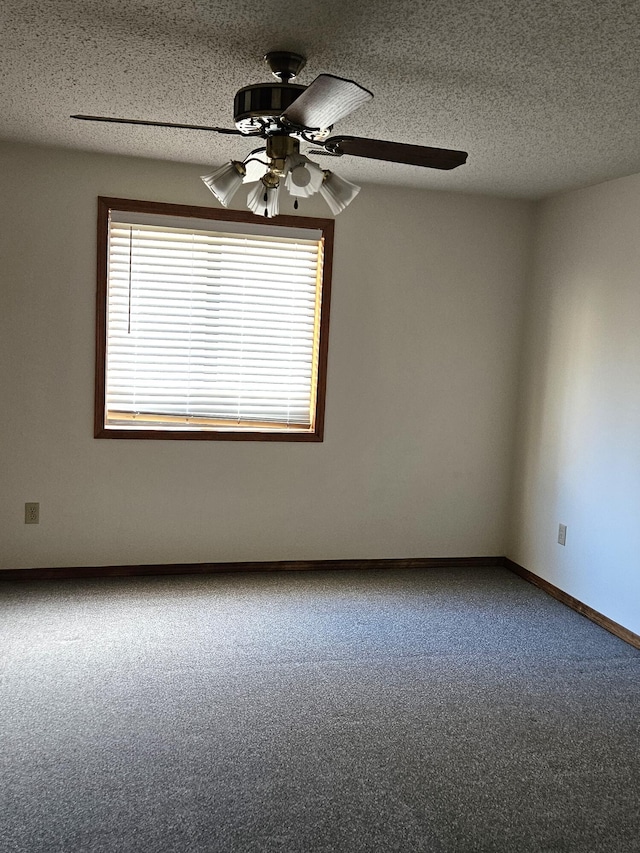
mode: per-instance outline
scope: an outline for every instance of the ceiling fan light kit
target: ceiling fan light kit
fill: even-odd
[[[300,141],[316,146],[314,153],[338,156],[346,155],[439,169],[452,169],[466,162],[466,152],[349,136],[329,136],[334,123],[348,115],[373,98],[372,93],[353,81],[329,74],[321,74],[307,87],[291,82],[307,63],[303,56],[285,51],[273,51],[263,57],[277,81],[246,86],[236,93],[234,100],[234,129],[85,115],[70,116],[75,119],[198,130],[264,139],[267,145],[253,151],[242,161],[232,160],[201,179],[223,206],[228,206],[244,182],[253,185],[248,194],[247,205],[255,214],[270,218],[278,215],[282,187],[295,199],[293,207],[298,208],[298,200],[320,193],[334,214],[340,213],[358,194],[360,187],[321,167],[300,152]],[[251,179],[246,173],[251,165]]]
[[[308,198],[320,191],[328,173],[299,151],[299,140],[290,135],[267,136],[266,147],[252,152],[245,160],[262,164],[262,175],[251,181],[246,180],[246,167],[243,162],[231,161],[209,175],[201,176],[205,184],[223,206],[228,206],[243,182],[255,185],[247,197],[247,206],[253,213],[269,218],[277,215],[279,210],[279,193],[273,192],[283,187],[295,199],[294,206],[297,210],[299,199]],[[340,210],[344,209],[349,202],[344,202]],[[349,200],[355,197],[357,190]],[[265,151],[264,159],[260,156]]]

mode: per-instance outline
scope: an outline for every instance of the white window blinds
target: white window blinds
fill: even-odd
[[[171,224],[152,224],[162,217],[125,215],[112,211],[109,227],[106,363],[106,426],[176,429],[291,430],[313,430],[316,396],[323,240],[319,232],[289,235],[286,228],[206,222],[216,229]]]

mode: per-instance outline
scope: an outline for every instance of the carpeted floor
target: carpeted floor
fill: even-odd
[[[290,573],[120,579],[0,584],[0,851],[10,853],[195,853],[203,851],[293,853],[382,851],[622,853],[640,851],[640,653],[502,568],[457,570]]]

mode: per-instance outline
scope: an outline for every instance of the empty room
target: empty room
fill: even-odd
[[[640,198],[640,7],[631,2],[337,2],[259,5],[255,0],[13,1],[0,9],[0,392],[0,850],[4,853],[306,853],[400,851],[439,853],[637,853],[640,849]]]

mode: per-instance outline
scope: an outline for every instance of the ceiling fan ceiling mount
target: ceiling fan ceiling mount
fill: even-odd
[[[270,69],[274,77],[280,82],[287,83],[296,78],[300,72],[306,65],[306,58],[299,54],[286,51],[271,51],[264,56],[264,60]]]

